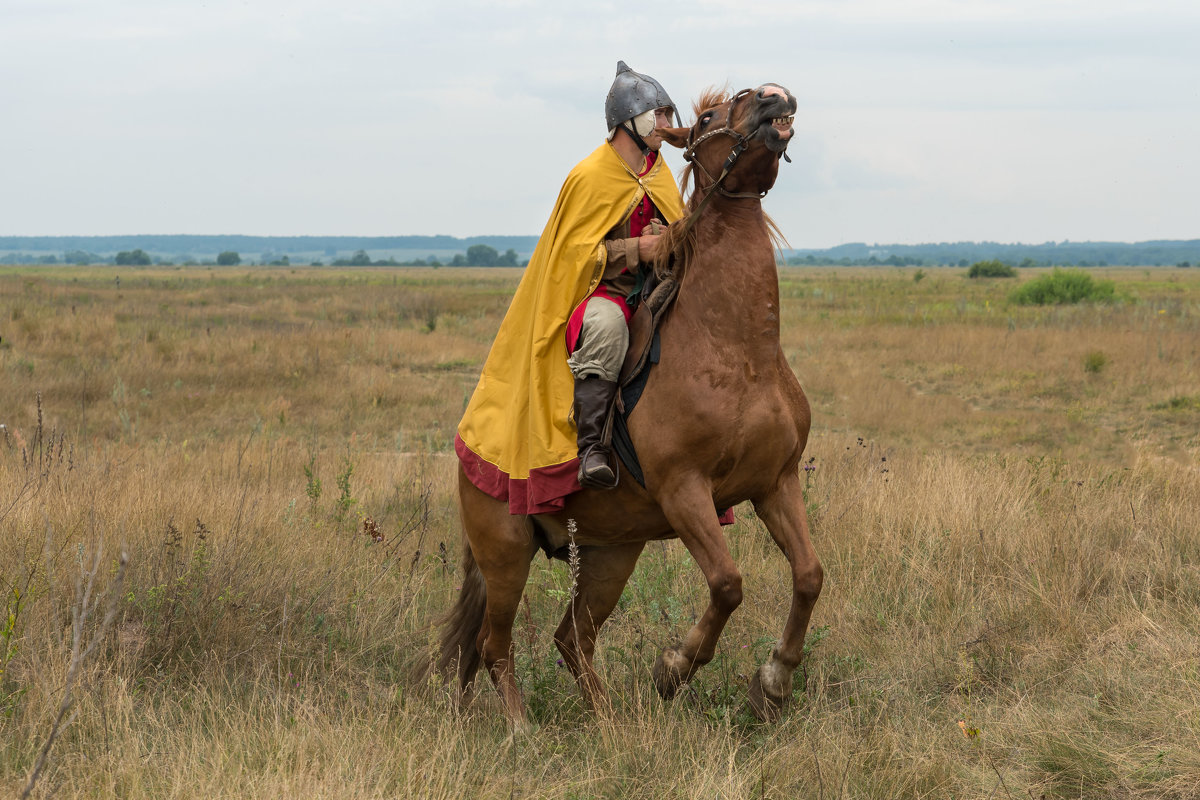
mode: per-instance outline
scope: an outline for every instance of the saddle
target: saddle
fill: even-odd
[[[678,280],[669,276],[660,280],[651,272],[642,291],[643,299],[633,314],[629,324],[630,342],[619,374],[618,385],[624,387],[630,384],[646,369],[650,359],[653,342],[660,324],[678,291]]]
[[[627,419],[640,397],[648,379],[651,366],[659,360],[659,344],[658,329],[678,292],[678,281],[672,276],[658,280],[652,273],[642,291],[642,301],[634,312],[629,324],[630,342],[618,379],[619,392],[610,410],[604,429],[604,438],[612,447],[629,473],[640,485],[645,486],[644,476],[627,425]]]

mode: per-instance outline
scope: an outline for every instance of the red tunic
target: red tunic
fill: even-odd
[[[645,194],[640,203],[633,211],[628,219],[611,231],[607,241],[614,241],[639,238],[644,230],[659,213],[652,203],[649,194]],[[628,325],[633,309],[624,301],[629,289],[622,293],[622,285],[629,282],[627,278],[623,281],[613,280],[603,280],[592,295],[612,301],[620,307]],[[568,322],[566,332],[568,353],[573,353],[577,346],[582,326],[586,301],[577,307]],[[638,173],[639,177],[646,175],[653,166],[658,156],[654,151],[647,156],[645,169]],[[627,264],[620,272],[620,276],[628,276],[631,265]]]

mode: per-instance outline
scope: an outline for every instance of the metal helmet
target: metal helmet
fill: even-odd
[[[624,61],[618,61],[616,76],[606,98],[605,109],[607,128],[611,130],[645,112],[669,106],[678,126],[679,116],[674,103],[660,83],[650,76],[633,71]]]

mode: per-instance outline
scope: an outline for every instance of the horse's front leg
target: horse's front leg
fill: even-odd
[[[711,661],[720,635],[730,616],[742,601],[742,578],[731,556],[713,505],[711,490],[703,481],[697,480],[662,492],[659,502],[669,522],[702,571],[710,592],[710,602],[699,621],[687,634],[681,644],[663,650],[653,667],[653,678],[660,695],[668,699],[674,696],[680,685],[689,680],[698,668]]]
[[[793,583],[792,603],[782,637],[765,663],[759,668],[751,682],[749,700],[755,715],[762,720],[773,720],[778,718],[791,695],[793,674],[802,659],[806,633],[812,612],[821,590],[823,579],[822,567],[810,540],[807,516],[798,473],[784,476],[773,492],[754,502],[756,512],[790,563]]]
[[[576,679],[586,703],[593,711],[604,712],[608,710],[607,695],[600,679],[593,666],[593,658],[597,633],[616,605],[644,547],[643,541],[611,547],[582,547],[579,552],[579,567],[574,589],[574,595],[554,636],[555,642],[566,664]]]

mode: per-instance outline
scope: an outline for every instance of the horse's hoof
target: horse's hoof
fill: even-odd
[[[583,701],[589,712],[601,718],[611,718],[613,714],[613,708],[607,693],[598,678],[594,681],[579,681]]]
[[[523,740],[532,738],[538,731],[540,726],[530,722],[528,719],[523,718],[519,719],[509,719],[509,731],[508,740]]]
[[[751,680],[749,690],[749,705],[756,719],[763,722],[775,722],[780,719],[790,698],[791,690],[791,674],[782,675],[778,666],[773,667],[769,662],[758,669]]]
[[[673,698],[682,684],[686,681],[687,661],[675,648],[665,648],[657,658],[652,670],[653,681],[658,692],[663,699],[668,700]]]
[[[458,686],[452,689],[452,701],[454,709],[460,713],[465,712],[474,698],[475,692],[475,683],[473,680],[465,686]]]

